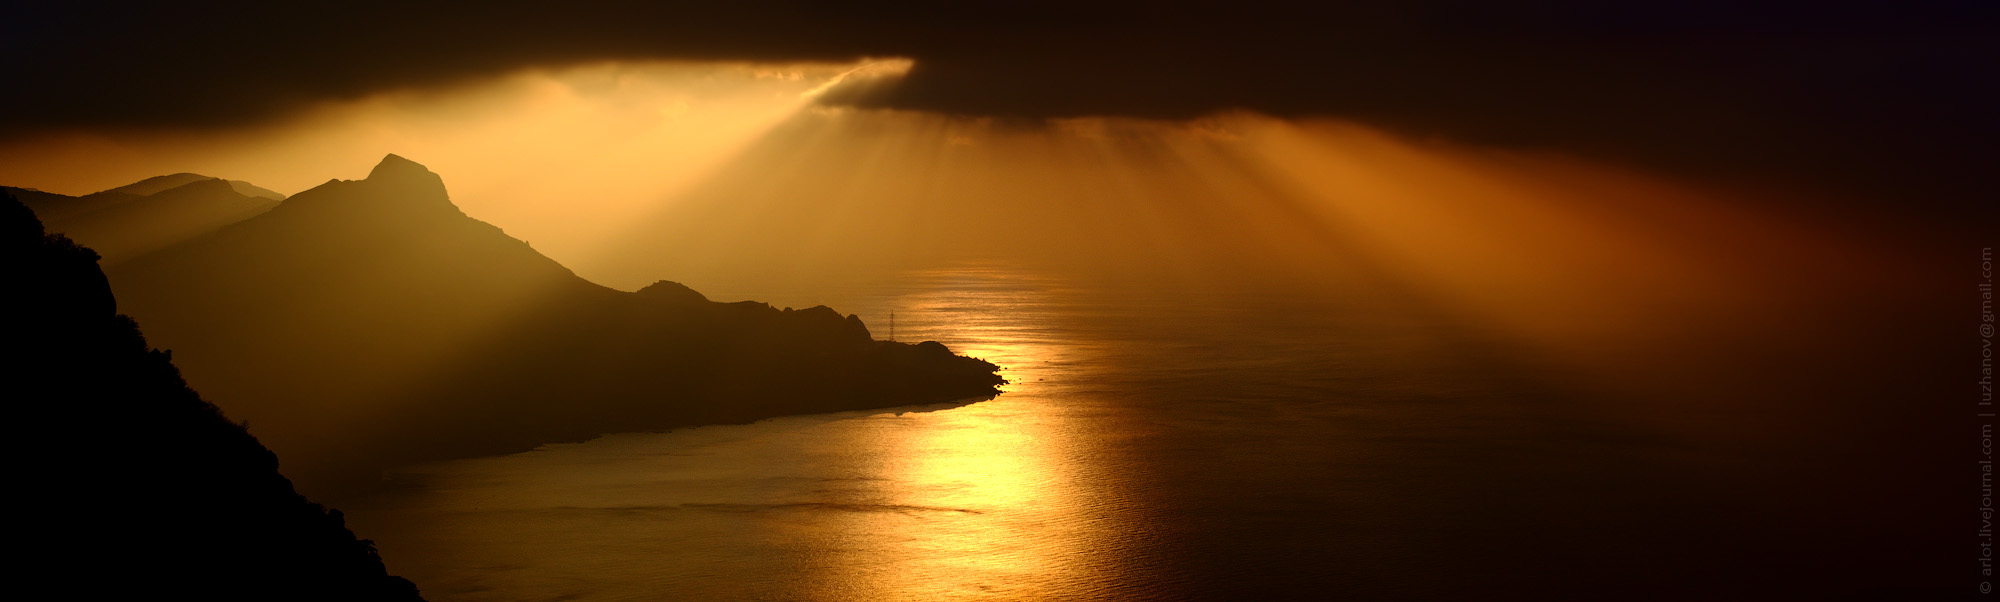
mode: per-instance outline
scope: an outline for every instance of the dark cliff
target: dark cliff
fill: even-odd
[[[19,472],[10,497],[17,586],[91,599],[136,599],[183,595],[210,600],[419,600],[410,582],[387,574],[371,543],[347,530],[341,514],[306,500],[279,471],[278,457],[186,386],[167,353],[151,349],[134,321],[120,314],[95,253],[59,235],[48,235],[28,208],[6,195],[0,200],[0,278],[7,282],[9,305],[4,376],[14,459]]]

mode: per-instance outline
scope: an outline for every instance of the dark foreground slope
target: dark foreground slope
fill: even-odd
[[[96,251],[107,266],[219,229],[272,209],[284,196],[240,181],[230,181],[189,173],[153,177],[136,183],[78,197],[17,188],[4,188],[33,210],[49,231],[61,234]]]
[[[383,468],[414,461],[510,452],[607,433],[751,420],[778,415],[894,406],[992,396],[1000,381],[992,364],[955,355],[936,343],[913,345],[873,340],[860,320],[823,307],[781,311],[760,303],[715,303],[675,283],[663,282],[633,294],[593,284],[490,225],[467,217],[449,201],[439,175],[392,154],[362,181],[334,181],[294,196],[268,213],[116,267],[110,273],[122,302],[176,358],[192,382],[281,453],[306,490],[375,480]]]
[[[4,377],[14,472],[8,498],[14,586],[47,592],[50,597],[127,600],[182,596],[206,600],[417,600],[416,590],[407,580],[387,575],[372,545],[349,532],[339,511],[329,511],[297,494],[269,450],[185,385],[166,353],[150,350],[134,322],[119,314],[95,253],[60,236],[46,235],[30,210],[10,197],[0,197],[0,276],[9,290]]]

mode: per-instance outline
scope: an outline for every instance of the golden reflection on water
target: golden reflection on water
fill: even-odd
[[[378,541],[391,570],[416,580],[433,602],[538,599],[601,600],[680,599],[851,600],[856,601],[1096,599],[1117,597],[1118,584],[1136,582],[1132,550],[1143,547],[1145,524],[1125,481],[1134,478],[1106,456],[1100,404],[1086,390],[1102,369],[1074,332],[1076,304],[1056,283],[995,266],[911,273],[857,295],[821,297],[836,308],[865,315],[878,337],[887,335],[887,311],[895,310],[899,341],[940,340],[957,352],[994,361],[1011,382],[997,399],[954,408],[779,418],[754,424],[611,436],[509,456],[457,461],[402,469],[410,486],[348,507],[355,527]]]
[[[854,513],[842,532],[894,534],[897,549],[861,549],[850,558],[832,560],[825,565],[855,572],[823,581],[839,590],[818,592],[827,599],[1012,599],[1062,597],[1102,581],[1099,552],[1112,549],[1111,542],[1096,541],[1086,509],[1099,504],[1086,470],[1077,470],[1082,441],[1065,413],[1046,406],[1060,402],[1044,390],[1050,379],[1074,378],[1073,350],[1053,335],[1050,283],[991,266],[921,272],[914,277],[921,284],[890,302],[899,315],[899,339],[940,340],[959,353],[996,362],[1011,381],[1002,400],[922,415],[909,428],[877,431],[892,462],[882,470],[884,493],[895,506],[952,510],[922,513]]]

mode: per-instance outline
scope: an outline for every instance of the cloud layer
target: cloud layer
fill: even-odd
[[[839,7],[769,0],[701,6],[616,1],[549,3],[506,1],[406,4],[397,2],[281,3],[20,3],[0,10],[0,73],[14,86],[0,101],[0,137],[63,129],[231,126],[267,120],[322,101],[493,75],[523,66],[620,59],[849,60],[865,57],[910,57],[917,65],[899,86],[866,94],[835,88],[820,102],[1026,119],[1095,115],[1174,119],[1238,108],[1281,116],[1326,115],[1482,143],[1539,146],[1731,175],[1800,175],[1868,188],[1904,190],[1915,182],[1949,194],[1988,157],[1984,142],[2000,132],[1984,107],[2000,105],[1991,77],[1996,9],[1988,2],[1927,2],[1859,7],[1790,2],[1518,3],[1502,6],[1458,0],[1353,2],[1307,9],[1251,1],[1192,7],[1133,2],[842,3]]]

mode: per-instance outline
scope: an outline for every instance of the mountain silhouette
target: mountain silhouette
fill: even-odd
[[[440,177],[414,162],[390,154],[362,181],[333,181],[293,196],[269,212],[114,267],[109,273],[121,300],[178,362],[193,383],[282,454],[304,489],[339,491],[378,480],[382,469],[408,462],[522,451],[544,443],[585,439],[599,434],[760,419],[778,415],[884,407],[990,397],[1001,382],[991,363],[957,356],[935,342],[916,345],[874,340],[861,320],[823,307],[784,311],[756,302],[718,303],[676,283],[662,282],[632,294],[593,284],[491,225],[468,217],[450,202]]]
[[[208,176],[184,172],[170,175],[152,177],[135,183],[103,191],[105,193],[122,194],[137,197],[148,196],[197,182],[216,179]],[[284,195],[241,181],[228,181],[233,189],[247,196],[268,198],[274,200],[283,201]]]
[[[283,195],[240,181],[231,181],[190,173],[153,177],[132,184],[77,197],[26,189],[3,187],[31,209],[50,231],[58,232],[98,252],[107,266],[207,233],[267,211],[284,199]]]
[[[10,479],[10,543],[20,555],[10,564],[21,585],[55,595],[99,599],[150,599],[176,592],[206,600],[419,600],[416,588],[406,580],[388,575],[372,544],[346,529],[342,514],[306,500],[278,470],[278,459],[245,430],[186,386],[166,353],[151,349],[133,321],[120,314],[94,252],[58,235],[47,235],[32,211],[7,194],[0,201],[0,275],[10,290],[4,377],[15,470]]]

